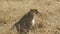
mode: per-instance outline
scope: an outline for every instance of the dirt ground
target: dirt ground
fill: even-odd
[[[25,14],[31,9],[38,9],[40,14],[39,16],[42,17],[38,19],[42,20],[40,22],[44,24],[44,28],[36,29],[39,31],[33,32],[35,33],[29,32],[29,34],[60,34],[60,0],[0,0],[0,34],[18,34],[18,31],[17,33],[16,28],[12,28],[12,27],[16,22],[22,18],[24,14]],[[38,20],[37,19],[37,21],[38,21]]]

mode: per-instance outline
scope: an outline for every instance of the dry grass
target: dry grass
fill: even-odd
[[[35,33],[34,33],[30,31],[29,34],[60,34],[60,0],[0,0],[0,34],[17,34],[18,33],[15,28],[12,28],[11,30],[12,25],[13,25],[20,19],[21,19],[24,14],[28,12],[31,8],[35,8],[39,10],[40,14],[39,13],[40,19],[39,17],[40,21],[38,21],[38,18],[36,18],[38,23],[39,22],[42,23],[44,27],[39,29],[38,27],[37,30],[39,31],[36,32],[35,30]]]

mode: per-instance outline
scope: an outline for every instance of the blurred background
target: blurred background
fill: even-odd
[[[39,25],[44,24],[42,26],[44,27],[42,28],[37,28],[35,32],[29,32],[29,34],[60,34],[60,0],[0,0],[0,34],[18,34],[18,33],[15,27],[12,26],[19,20],[27,13],[28,13],[30,9],[38,9],[40,14],[37,16],[40,16],[40,18],[36,17],[36,22],[40,22],[41,24]],[[36,27],[35,26],[35,28],[36,28]]]

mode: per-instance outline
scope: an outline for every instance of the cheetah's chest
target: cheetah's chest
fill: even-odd
[[[32,22],[32,27],[35,23],[35,19],[33,17]]]

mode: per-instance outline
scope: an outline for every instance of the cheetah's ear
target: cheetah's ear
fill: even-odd
[[[37,11],[37,9],[34,10]]]
[[[33,9],[30,9],[31,12]]]

